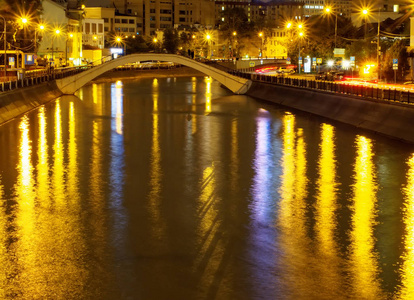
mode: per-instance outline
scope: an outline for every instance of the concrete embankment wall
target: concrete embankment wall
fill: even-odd
[[[253,97],[282,105],[338,121],[375,132],[410,143],[414,143],[414,105],[409,105],[374,100],[360,99],[345,95],[324,92],[303,88],[296,88],[285,86],[254,82],[247,94]]]
[[[54,82],[49,82],[29,87],[17,89],[0,95],[0,124],[4,123],[44,104],[57,98],[62,95],[62,94]]]

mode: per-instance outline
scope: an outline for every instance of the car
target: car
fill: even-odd
[[[294,69],[289,69],[285,67],[280,67],[277,71],[277,73],[286,74],[293,74],[295,72]]]
[[[327,72],[321,71],[319,72],[315,75],[315,80],[327,80]]]

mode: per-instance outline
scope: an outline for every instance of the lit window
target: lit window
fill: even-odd
[[[225,6],[222,6],[222,10],[223,12],[225,8],[223,7]]]
[[[223,16],[222,19],[223,23],[225,19]]]
[[[393,11],[398,13],[399,11],[399,4],[398,6],[397,4],[393,6]]]

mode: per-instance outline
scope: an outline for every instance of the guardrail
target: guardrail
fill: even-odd
[[[55,69],[30,71],[27,72],[25,78],[17,79],[12,81],[4,82],[0,82],[0,91],[3,92],[13,90],[19,88],[31,86],[45,82],[70,76],[74,75],[89,69],[91,66],[82,66],[78,67],[71,67]]]
[[[386,89],[378,87],[371,87],[360,85],[355,85],[343,82],[338,82],[295,78],[280,76],[273,76],[267,75],[246,73],[235,70],[228,70],[227,72],[233,75],[259,82],[264,82],[277,85],[284,85],[302,88],[313,89],[326,92],[342,94],[356,96],[361,98],[370,99],[391,101],[408,104],[414,104],[414,93],[409,91],[397,90],[396,88],[392,89],[390,88]]]

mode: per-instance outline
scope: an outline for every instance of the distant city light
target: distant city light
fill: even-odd
[[[332,67],[334,65],[334,61],[333,60],[329,60],[327,63],[328,66]]]

